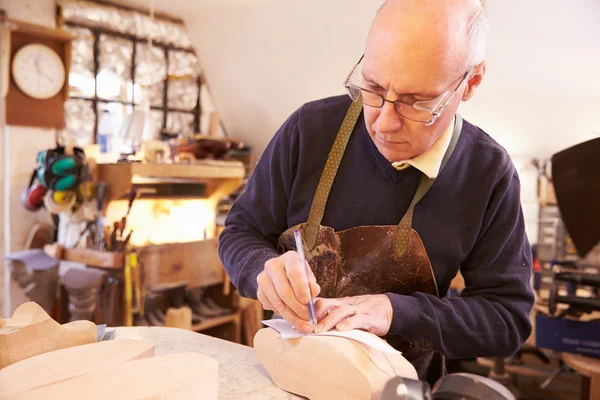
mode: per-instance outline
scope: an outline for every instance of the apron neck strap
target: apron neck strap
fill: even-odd
[[[429,178],[425,175],[423,175],[415,194],[407,211],[398,225],[398,229],[396,237],[396,253],[399,257],[407,250],[410,237],[409,233],[412,229],[412,222],[415,205],[422,199],[433,184],[436,178]],[[440,171],[441,172],[451,156],[455,148],[461,133],[463,125],[463,118],[458,114],[456,114],[454,128],[451,140],[442,160]]]
[[[352,102],[342,123],[328,157],[313,200],[309,214],[305,232],[305,240],[310,251],[316,246],[320,225],[322,221],[329,194],[351,135],[362,110],[362,100]],[[411,230],[414,207],[424,196],[436,179],[431,179],[424,175],[421,180],[407,212],[399,223],[396,244],[396,254],[402,254],[407,249],[410,236],[406,234],[406,230]],[[463,120],[460,115],[456,114],[453,134],[449,145],[443,158],[440,168],[440,173],[452,154],[457,143],[463,126]],[[400,234],[402,230],[405,234]]]
[[[348,110],[331,149],[318,185],[311,207],[305,232],[305,240],[308,247],[311,251],[316,246],[320,225],[323,218],[328,197],[349,140],[360,114],[362,111],[362,100],[353,101]]]

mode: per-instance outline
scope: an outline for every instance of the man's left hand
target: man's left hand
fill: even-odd
[[[386,295],[381,294],[379,295],[367,295],[332,299],[320,298],[315,304],[315,309],[319,323],[317,328],[318,332],[328,331],[334,328],[340,331],[345,331],[355,329],[364,330],[379,336],[385,336],[389,331],[393,314],[392,304]]]

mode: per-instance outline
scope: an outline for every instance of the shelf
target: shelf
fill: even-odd
[[[215,204],[223,197],[228,195],[237,189],[245,175],[243,163],[236,161],[214,160],[204,160],[189,164],[124,163],[97,164],[98,179],[107,183],[109,187],[109,194],[110,200],[124,199],[128,197],[132,185],[142,185],[146,186],[159,185],[197,184],[204,185],[204,194],[199,198],[211,198]]]
[[[77,38],[75,36],[64,30],[56,28],[52,28],[34,24],[19,20],[13,19],[0,15],[0,23],[8,23],[10,27],[20,32],[32,35],[40,35],[46,38],[53,39],[62,42],[69,42]]]
[[[242,162],[238,161],[212,160],[201,160],[192,164],[182,163],[142,163],[138,162],[126,163],[98,164],[98,169],[106,169],[130,176],[161,178],[177,178],[200,179],[220,178],[223,179],[240,179],[244,178],[245,170]]]
[[[198,324],[192,325],[192,331],[199,332],[218,326],[238,320],[241,318],[241,311],[237,311],[232,314],[227,315],[219,317],[212,318]]]

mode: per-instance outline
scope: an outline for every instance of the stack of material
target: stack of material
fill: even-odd
[[[0,369],[19,361],[40,354],[69,347],[95,342],[97,337],[96,325],[89,321],[80,320],[61,325],[54,321],[37,303],[27,302],[18,307],[10,320],[4,322],[4,326],[0,330]]]
[[[77,331],[66,327],[58,324],[52,320],[34,303],[29,303],[25,307],[21,306],[13,316],[0,330],[0,355],[21,355],[20,360],[7,365],[0,365],[0,399],[107,399],[190,398],[217,399],[218,365],[215,360],[197,353],[180,353],[154,358],[154,344],[146,341],[119,339],[95,343],[96,335],[95,324],[89,330],[93,339],[88,345],[73,341]],[[43,347],[54,342],[63,346],[61,350],[54,348]],[[80,324],[90,321],[75,321]]]

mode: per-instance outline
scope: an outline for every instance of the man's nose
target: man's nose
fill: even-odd
[[[389,102],[385,102],[383,106],[381,107],[380,112],[377,118],[377,126],[379,131],[383,133],[388,132],[392,132],[401,128],[403,123],[402,118],[395,108],[394,104]]]

